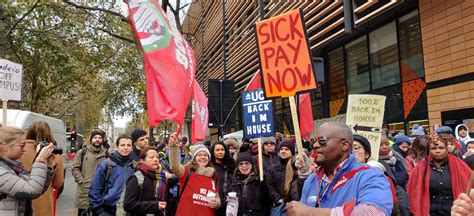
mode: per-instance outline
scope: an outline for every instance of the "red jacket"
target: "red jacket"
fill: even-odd
[[[431,170],[429,167],[427,170],[425,180],[425,184],[423,184],[423,173],[425,169],[426,163],[423,159],[414,169],[408,183],[407,191],[410,198],[410,210],[414,215],[419,216],[425,216],[429,215],[430,205],[429,191],[430,183],[429,185],[430,179]],[[451,182],[453,198],[456,199],[460,193],[465,193],[469,182],[471,174],[471,170],[463,161],[452,155],[448,153],[448,164],[449,170],[451,177]],[[432,159],[429,156],[428,160]]]

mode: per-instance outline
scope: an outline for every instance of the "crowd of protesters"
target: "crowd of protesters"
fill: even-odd
[[[274,137],[262,137],[262,159],[263,181],[259,176],[258,146],[256,140],[229,138],[221,142],[188,143],[187,138],[178,139],[174,133],[165,143],[153,146],[145,130],[135,129],[130,136],[120,135],[112,145],[105,145],[106,135],[101,129],[92,131],[88,142],[75,156],[72,166],[72,173],[77,185],[75,206],[78,210],[78,215],[194,215],[229,215],[229,209],[238,208],[237,215],[248,216],[259,215],[474,215],[474,191],[467,191],[474,163],[474,139],[470,138],[467,125],[458,125],[455,130],[444,125],[428,135],[420,125],[413,125],[410,136],[402,134],[389,134],[385,129],[381,138],[378,152],[373,152],[369,140],[353,133],[346,124],[335,122],[326,122],[319,127],[314,138],[304,143],[304,152],[296,152],[295,139],[277,132]],[[26,133],[14,127],[0,127],[0,215],[52,215],[52,189],[59,190],[64,182],[62,159],[52,153],[56,143],[47,124],[43,122],[35,122]],[[235,193],[239,207],[230,204],[229,193]],[[40,141],[46,141],[49,145],[38,147]],[[370,159],[377,154],[378,161]]]

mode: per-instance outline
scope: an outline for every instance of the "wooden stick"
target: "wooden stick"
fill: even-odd
[[[471,174],[471,175],[468,186],[466,193],[469,197],[471,189],[472,188],[472,184],[474,180],[474,172],[472,173]]]
[[[295,100],[295,96],[291,96],[289,97],[291,112],[292,118],[295,134],[296,144],[298,152],[298,155],[303,156],[304,152],[302,144],[298,118],[296,104]]]
[[[4,128],[5,127],[7,126],[7,110],[8,102],[9,101],[5,100],[3,102],[3,117],[2,122],[3,120],[2,124]]]
[[[264,180],[263,173],[264,175],[263,170],[263,166],[262,149],[262,140],[260,136],[258,139],[258,157],[259,173],[260,181],[263,181]]]

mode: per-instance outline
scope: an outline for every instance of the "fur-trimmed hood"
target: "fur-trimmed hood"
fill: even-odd
[[[205,176],[210,177],[214,177],[215,173],[215,169],[211,166],[205,167],[200,167],[196,165],[192,164],[194,163],[189,163],[188,165],[187,163],[187,168],[193,172],[197,173],[196,174]]]

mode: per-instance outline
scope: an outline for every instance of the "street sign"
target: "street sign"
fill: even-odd
[[[243,134],[244,138],[252,138],[270,136],[274,136],[273,119],[273,106],[271,100],[266,100],[262,89],[256,89],[258,90],[246,91],[242,92],[243,118],[244,127]]]
[[[5,101],[21,101],[22,89],[22,81],[23,65],[15,63],[4,59],[0,59],[0,100]]]
[[[384,115],[385,107],[385,101],[386,97],[380,95],[354,94],[349,96],[346,117],[346,124],[352,129],[354,134],[358,134],[368,139],[371,145],[371,152],[375,152],[377,154],[371,154],[371,159],[378,160],[378,155],[382,133],[382,127]]]

